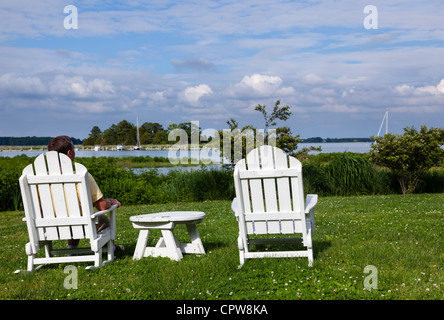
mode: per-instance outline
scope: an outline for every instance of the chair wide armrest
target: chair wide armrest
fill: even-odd
[[[91,219],[94,219],[100,215],[101,215],[111,212],[115,211],[115,210],[118,206],[119,205],[115,204],[113,205],[109,208],[108,209],[96,212],[91,215]]]
[[[95,219],[96,218],[100,215],[107,214],[105,213],[110,213],[110,218],[111,236],[111,240],[115,240],[116,238],[116,212],[115,210],[118,206],[116,203],[109,208],[108,209],[96,212],[95,213],[91,215],[91,219]]]
[[[308,194],[306,198],[306,200],[305,213],[307,214],[316,206],[318,199],[318,195],[316,194]]]

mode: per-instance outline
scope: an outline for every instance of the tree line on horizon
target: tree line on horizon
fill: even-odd
[[[117,124],[113,124],[108,128],[103,131],[97,126],[93,127],[88,137],[83,140],[82,146],[93,145],[135,145],[137,141],[137,126],[126,120],[122,120]],[[142,145],[157,144],[155,145],[176,143],[178,138],[174,141],[169,141],[168,137],[171,132],[176,129],[183,129],[187,134],[190,144],[191,142],[191,134],[196,130],[200,131],[198,135],[202,137],[201,127],[197,128],[193,122],[175,124],[171,124],[165,129],[162,124],[155,122],[144,122],[139,128],[139,143]],[[298,139],[298,142],[307,143],[326,143],[349,142],[373,142],[374,140],[370,138],[330,138],[313,137],[304,139]],[[227,121],[230,129],[237,128],[237,123],[230,125],[230,121]],[[250,125],[244,128],[252,128]],[[201,140],[207,141],[206,137]],[[279,102],[276,107],[279,109]]]
[[[121,120],[118,124],[113,124],[108,128],[103,131],[97,126],[93,127],[88,137],[83,140],[82,145],[86,146],[89,145],[135,145],[137,142],[137,126],[125,120]],[[169,141],[168,138],[169,133],[176,129],[183,129],[187,134],[189,139],[191,139],[191,132],[197,128],[193,128],[193,123],[187,123],[171,124],[165,129],[162,124],[155,122],[144,122],[139,128],[139,142],[141,145],[152,144],[170,144],[175,142],[173,141]],[[200,134],[200,128],[198,128],[199,132]]]
[[[0,145],[3,146],[39,146],[46,145],[55,137],[41,137],[31,136],[27,136],[25,137],[0,137]],[[72,137],[71,138],[72,140],[75,145],[82,144],[83,139],[79,139]]]
[[[312,138],[302,139],[304,143],[330,143],[349,142],[374,142],[374,139],[370,138],[327,138],[325,139],[321,137],[310,137]]]
[[[136,145],[137,127],[128,121],[124,120],[116,124],[112,125],[107,129],[103,131],[97,126],[93,127],[87,138],[81,139],[70,137],[75,145],[116,145],[120,144],[125,145]],[[171,144],[175,141],[168,141],[168,134],[175,129],[182,129],[186,131],[190,140],[192,130],[197,129],[193,127],[193,123],[188,123],[170,124],[166,130],[160,123],[154,122],[145,122],[139,128],[140,144]],[[36,146],[47,145],[53,137],[47,137],[28,136],[24,137],[0,137],[0,146]],[[373,142],[374,140],[370,138],[332,138],[313,137],[299,140],[303,143],[325,143],[348,142]],[[199,134],[201,134],[201,128],[199,128]]]

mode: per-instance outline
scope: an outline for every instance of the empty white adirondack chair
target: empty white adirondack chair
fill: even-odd
[[[70,157],[55,151],[50,151],[37,157],[34,163],[27,166],[23,171],[19,181],[20,185],[29,237],[29,241],[25,247],[28,258],[28,271],[33,271],[36,265],[40,265],[55,263],[68,263],[94,261],[94,267],[100,267],[105,263],[114,260],[114,241],[116,234],[115,205],[107,210],[94,213],[90,192],[90,187],[87,169],[79,163],[75,163],[75,172]],[[52,250],[52,242],[56,240],[64,240],[63,246],[67,246],[67,239],[89,239],[90,248]],[[110,222],[111,226],[97,234],[95,223],[98,216],[110,212]],[[41,247],[45,247],[45,257],[36,257]],[[102,249],[107,251],[107,261],[102,261]]]
[[[240,267],[244,264],[245,259],[271,257],[307,257],[310,267],[313,261],[312,234],[315,228],[314,215],[314,208],[317,203],[317,195],[308,195],[304,206],[304,198],[302,178],[302,166],[299,160],[293,157],[288,157],[281,149],[270,146],[262,146],[253,150],[243,159],[236,164],[234,172],[234,178],[236,197],[232,203],[232,208],[235,213],[239,226],[239,234],[238,243],[240,258]],[[294,243],[303,243],[305,250],[287,251],[273,251],[251,252],[249,246],[254,244]],[[265,234],[301,234],[300,238],[286,239],[252,239],[251,235],[262,235]]]

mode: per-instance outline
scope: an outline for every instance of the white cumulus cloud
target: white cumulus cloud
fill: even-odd
[[[260,92],[266,95],[273,93],[282,83],[281,77],[256,74],[249,76],[244,76],[239,85],[245,87],[247,87],[255,91]]]
[[[100,97],[114,93],[114,89],[112,83],[108,80],[98,78],[88,81],[81,76],[67,77],[63,75],[55,77],[53,82],[50,85],[50,89],[53,94],[62,95],[72,95],[79,98],[90,98],[100,96]]]
[[[11,73],[7,74],[0,75],[0,91],[2,91],[14,94],[25,95],[29,94],[33,95],[37,95],[44,94],[46,91],[45,85],[43,83],[38,77],[32,76],[22,76]]]
[[[191,106],[198,107],[200,106],[200,99],[205,96],[213,94],[213,90],[207,85],[206,84],[202,84],[200,85],[186,88],[181,94],[183,100],[190,104]]]
[[[442,79],[439,84],[435,86],[433,85],[428,86],[416,87],[409,85],[403,84],[395,87],[395,92],[403,96],[410,95],[417,95],[428,94],[435,95],[444,94],[444,79]]]
[[[283,80],[278,76],[274,76],[258,74],[253,74],[244,76],[241,81],[237,83],[227,90],[228,95],[232,97],[239,98],[267,98],[277,96],[286,96],[294,94],[295,90],[291,87],[281,87]]]

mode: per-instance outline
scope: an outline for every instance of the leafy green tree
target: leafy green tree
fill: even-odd
[[[232,118],[226,122],[229,128],[229,129],[222,130],[218,130],[218,139],[212,139],[208,146],[219,147],[220,153],[224,159],[230,163],[224,163],[230,166],[234,166],[237,161],[245,157],[247,151],[249,151],[248,147],[253,149],[255,129],[251,124],[244,127],[240,131],[239,127],[239,122]]]
[[[114,125],[113,123],[110,127],[103,132],[103,138],[104,144],[113,145],[122,143],[119,141],[117,141],[116,126],[115,123]]]
[[[265,125],[263,130],[257,130],[252,125],[248,125],[239,130],[239,124],[235,119],[231,118],[227,123],[231,131],[231,148],[227,148],[228,141],[222,141],[227,138],[223,131],[219,131],[219,135],[221,140],[220,145],[220,149],[222,156],[229,160],[232,166],[237,161],[246,156],[246,153],[253,148],[254,139],[256,138],[256,148],[262,141],[264,144],[275,145],[283,150],[288,154],[292,154],[297,148],[298,143],[303,141],[299,139],[299,135],[293,135],[289,127],[284,126],[275,128],[274,131],[270,128],[277,125],[277,120],[285,121],[289,119],[292,113],[289,105],[281,106],[281,100],[277,100],[270,114],[266,106],[258,104],[254,110],[261,112],[264,118]]]
[[[288,154],[293,153],[297,148],[298,143],[302,142],[298,135],[293,135],[290,128],[285,126],[276,128],[274,132],[269,131],[270,127],[277,125],[276,119],[277,120],[285,121],[289,119],[292,114],[290,110],[290,106],[287,105],[280,107],[281,100],[276,100],[273,110],[269,115],[265,105],[258,104],[254,109],[262,113],[265,121],[265,126],[264,130],[265,134],[265,141],[270,142],[270,139],[276,139],[276,146],[281,149]]]
[[[413,127],[405,127],[403,135],[388,133],[381,137],[371,137],[376,141],[371,145],[370,158],[377,165],[389,168],[397,177],[403,194],[413,193],[418,184],[423,174],[442,160],[444,155],[444,150],[442,147],[444,143],[444,129],[431,127],[430,129],[423,125],[419,131]]]
[[[167,138],[167,134],[165,130],[161,124],[157,123],[150,122],[147,122],[143,123],[139,130],[141,144],[159,144],[166,143],[168,139],[162,140],[165,136],[165,133]]]
[[[115,126],[116,138],[116,143],[127,145],[133,145],[136,143],[136,139],[137,131],[136,126],[132,124],[126,120],[122,120]]]
[[[81,144],[86,145],[91,145],[100,144],[102,137],[102,132],[98,126],[94,126],[91,130],[90,134],[89,134],[88,138],[84,139],[83,143]]]
[[[201,130],[201,128],[194,122],[191,122],[187,123],[183,123],[177,124],[173,123],[168,126],[167,130],[171,136],[172,137],[176,136],[175,137],[176,141],[169,141],[169,143],[176,142],[180,141],[179,135],[180,137],[183,133],[184,137],[186,134],[189,145],[191,142],[192,144],[192,136],[195,135],[196,137],[200,136]],[[185,143],[185,140],[180,142]],[[179,134],[180,131],[182,134]]]
[[[152,142],[154,144],[164,144],[168,143],[168,134],[166,130],[161,130],[163,131],[157,131],[154,135]]]
[[[289,127],[283,126],[285,127],[278,127],[273,134],[275,135],[276,143],[276,147],[281,149],[288,154],[299,158],[303,158],[307,156],[308,152],[313,151],[321,151],[321,147],[305,147],[298,151],[296,151],[299,143],[303,142],[300,138],[300,134],[294,136]],[[280,100],[277,100],[270,115],[267,113],[265,105],[260,105],[256,106],[255,110],[259,111],[263,114],[265,122],[265,129],[266,135],[265,140],[270,141],[269,127],[277,125],[276,120],[277,119],[284,121],[288,120],[292,113],[289,106],[280,107]]]
[[[269,116],[266,107],[267,106],[258,104],[255,108],[256,111],[260,111],[263,115],[265,120],[265,132],[271,126],[273,126],[277,124],[275,120],[278,119],[284,121],[288,120],[288,118],[293,114],[290,110],[290,106],[286,105],[282,107],[280,107],[281,100],[277,100],[272,112]]]

